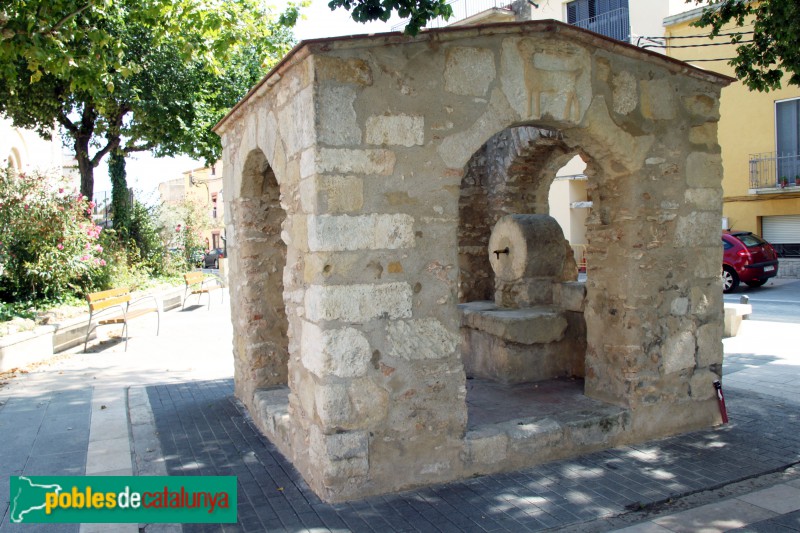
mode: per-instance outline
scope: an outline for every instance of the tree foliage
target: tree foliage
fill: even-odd
[[[779,89],[785,74],[789,75],[788,84],[793,85],[800,85],[800,9],[800,3],[795,0],[763,0],[756,2],[737,0],[695,0],[699,4],[704,4],[710,6],[693,25],[710,28],[712,38],[719,36],[724,27],[732,23],[738,27],[744,27],[752,21],[753,29],[752,37],[738,32],[728,36],[732,44],[736,45],[736,56],[731,62],[737,77],[751,89],[761,91]]]
[[[296,19],[297,7],[290,5],[286,14],[278,17],[261,9],[258,0],[11,0],[0,12],[2,43],[0,55],[0,110],[18,126],[37,130],[42,136],[49,136],[55,121],[63,128],[65,139],[74,149],[81,176],[81,192],[90,198],[93,192],[93,170],[112,150],[127,154],[148,150],[159,156],[185,154],[215,162],[221,151],[220,141],[209,129],[294,44],[289,25]]]
[[[440,17],[446,20],[452,16],[452,9],[447,0],[330,0],[328,5],[332,10],[341,7],[352,12],[352,18],[358,22],[365,22],[377,20],[388,21],[394,11],[402,18],[408,19],[404,32],[410,35],[416,35],[430,21]]]

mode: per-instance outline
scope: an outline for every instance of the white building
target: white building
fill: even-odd
[[[55,132],[52,140],[46,140],[33,131],[14,127],[11,121],[0,117],[0,165],[13,168],[23,172],[37,171],[50,174],[60,174],[62,170],[62,149],[60,140]]]

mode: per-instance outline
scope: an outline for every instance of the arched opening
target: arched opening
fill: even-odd
[[[507,129],[493,136],[475,153],[468,163],[460,190],[458,239],[459,247],[459,302],[493,299],[494,283],[487,250],[491,230],[500,218],[509,214],[548,214],[549,192],[553,174],[553,159],[560,160],[568,153],[558,131],[533,127],[519,127]],[[551,169],[551,179],[543,178]]]
[[[561,168],[556,173],[555,179],[552,183],[549,195],[550,215],[556,219],[561,227],[565,237],[570,244],[578,269],[578,281],[585,281],[588,273],[586,256],[588,251],[587,220],[592,205],[591,196],[588,185],[587,164],[580,155],[575,155]]]
[[[283,274],[286,263],[287,248],[280,235],[287,215],[280,203],[280,189],[274,173],[260,149],[249,153],[243,166],[240,195],[232,201],[232,214],[236,229],[236,244],[231,251],[232,268],[238,273],[237,282],[231,287],[232,313],[234,324],[234,343],[237,394],[248,404],[256,389],[287,384],[288,366],[288,322],[283,297]],[[249,390],[239,390],[245,386]]]
[[[578,282],[579,268],[575,251],[580,250],[584,259],[588,246],[586,219],[591,206],[589,180],[596,170],[590,157],[578,148],[570,147],[558,130],[527,126],[506,129],[490,138],[470,159],[462,182],[459,203],[459,307],[462,318],[462,359],[467,377],[467,400],[471,427],[542,411],[544,404],[538,394],[548,391],[569,400],[558,407],[584,402],[583,385],[587,340],[583,310],[585,303],[585,284]],[[533,265],[518,281],[503,280],[496,265],[516,252],[495,237],[512,218],[524,232],[528,230],[526,260],[551,266],[539,268]],[[484,411],[484,401],[506,403],[510,408],[504,413]],[[499,248],[493,253],[490,244]]]
[[[7,159],[7,164],[9,169],[19,171],[22,169],[22,165],[19,151],[16,147],[11,149],[11,152]]]

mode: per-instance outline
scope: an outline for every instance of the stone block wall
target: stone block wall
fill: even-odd
[[[721,163],[715,134],[722,78],[558,23],[532,23],[429,32],[416,38],[394,35],[310,42],[298,48],[216,127],[224,145],[226,220],[230,256],[237,396],[254,411],[256,390],[287,384],[288,408],[274,439],[318,494],[332,502],[458,478],[474,472],[466,426],[465,375],[459,351],[459,245],[464,235],[463,199],[470,162],[495,135],[518,125],[546,131],[545,139],[556,139],[528,162],[541,173],[579,152],[586,161],[594,205],[588,223],[590,273],[586,299],[586,395],[631,410],[613,443],[631,441],[714,424],[718,419],[711,381],[721,374],[721,297],[718,280]],[[260,208],[243,212],[258,188],[253,180],[273,172],[280,202],[261,185]],[[270,172],[250,172],[247,161],[262,154]],[[549,185],[543,177],[532,197],[535,206]],[[287,247],[285,253],[263,250],[265,244],[277,249],[276,233]],[[285,256],[280,289],[275,288],[276,269]],[[271,295],[282,290],[283,316]],[[285,331],[273,323],[286,316]]]

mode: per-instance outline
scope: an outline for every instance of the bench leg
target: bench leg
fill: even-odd
[[[91,332],[93,328],[91,326],[91,317],[89,323],[87,327],[87,332],[85,337],[84,346],[84,353],[86,353],[87,348],[88,344],[88,340]]]
[[[128,325],[127,321],[124,322],[123,331],[123,335],[125,339],[125,346],[124,350],[125,352],[127,351],[128,341],[128,337],[127,333]]]
[[[156,309],[157,315],[157,336],[159,335],[160,329],[160,310]]]

